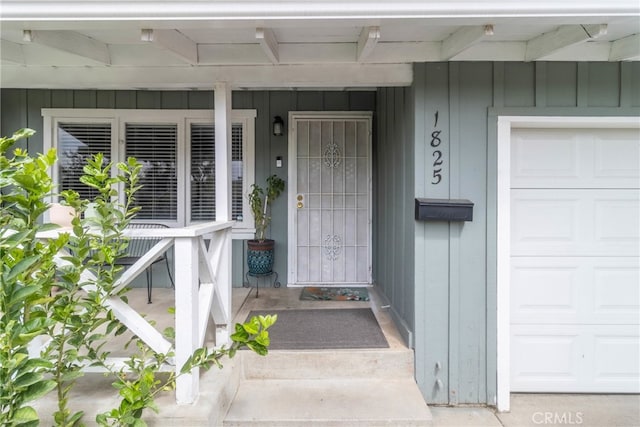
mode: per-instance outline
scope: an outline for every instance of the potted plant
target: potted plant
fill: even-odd
[[[256,238],[248,241],[247,261],[249,274],[256,276],[271,274],[273,270],[274,240],[265,238],[267,228],[269,227],[271,220],[269,213],[269,208],[271,204],[283,191],[286,183],[276,175],[270,175],[266,181],[266,190],[256,184],[251,185],[251,191],[248,196],[250,207],[254,220],[256,231]]]

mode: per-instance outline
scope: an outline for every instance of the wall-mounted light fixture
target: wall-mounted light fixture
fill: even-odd
[[[280,116],[276,116],[274,117],[273,126],[273,135],[278,136],[282,136],[284,132],[284,124],[283,120]]]

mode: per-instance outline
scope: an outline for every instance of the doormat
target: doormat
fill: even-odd
[[[354,309],[319,309],[263,310],[251,311],[247,319],[257,315],[277,314],[278,318],[275,324],[269,328],[270,342],[269,349],[276,350],[346,349],[381,348],[389,348],[388,343],[377,321],[373,312],[370,308],[358,308]]]
[[[343,288],[321,287],[304,287],[300,296],[300,300],[329,301],[369,301],[369,296],[367,288]]]

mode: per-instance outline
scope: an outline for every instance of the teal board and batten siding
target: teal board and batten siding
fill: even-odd
[[[41,108],[73,108],[140,109],[214,109],[213,91],[138,91],[116,90],[52,90],[30,89],[1,89],[0,94],[0,130],[2,135],[7,135],[22,127],[30,127],[36,130],[37,134],[21,145],[31,153],[41,152],[43,147],[42,135],[43,123]],[[257,110],[255,148],[255,181],[264,186],[265,178],[271,174],[277,174],[286,180],[288,168],[287,136],[273,136],[271,129],[273,116],[281,116],[287,123],[289,111],[375,111],[376,91],[234,91],[232,95],[232,105],[234,109],[253,109]],[[276,240],[275,269],[284,283],[287,276],[287,197],[286,192],[273,203],[270,236]],[[242,286],[243,248],[240,240],[233,243],[233,286]],[[283,168],[276,168],[276,159],[280,155],[283,159]]]
[[[413,201],[414,195],[414,169],[420,166],[415,163],[415,148],[413,132],[414,106],[413,91],[411,87],[383,88],[378,90],[375,134],[377,142],[373,149],[373,275],[375,283],[383,297],[382,305],[388,305],[393,318],[405,342],[411,346],[413,338],[415,310],[414,239]]]
[[[289,162],[287,132],[282,136],[272,136],[271,126],[275,116],[279,116],[285,121],[285,129],[289,129],[288,112],[294,111],[375,111],[375,91],[238,91],[233,93],[233,109],[257,109],[255,164],[256,182],[263,186],[268,175],[277,174],[286,180]],[[287,225],[288,217],[288,185],[284,193],[272,204],[272,219],[270,236],[276,240],[274,269],[278,272],[281,283],[286,283],[287,275],[288,229]],[[276,157],[283,157],[283,168],[276,168]],[[243,253],[234,253],[234,261]],[[234,266],[234,272],[238,269]]]
[[[377,199],[389,198],[383,207],[379,202],[374,241],[391,245],[394,251],[402,248],[410,255],[409,243],[396,234],[413,232],[415,257],[405,264],[397,256],[386,262],[379,248],[376,260],[377,277],[395,310],[410,316],[407,300],[416,307],[414,319],[406,318],[406,323],[413,326],[416,361],[416,379],[427,402],[445,404],[480,403],[495,404],[496,386],[496,248],[497,116],[502,115],[568,116],[638,116],[640,111],[640,63],[583,63],[551,62],[525,63],[454,62],[415,64],[414,82],[409,93],[406,88],[380,89],[378,93]],[[475,203],[472,222],[414,222],[409,207],[414,197],[468,199]],[[394,276],[402,273],[408,282],[411,274],[397,272],[414,262],[414,291]],[[402,172],[407,156],[415,158],[414,183],[408,182]],[[442,154],[441,181],[434,185],[434,153],[437,148]],[[398,124],[398,110],[401,106],[404,115],[414,114],[414,122],[405,118]],[[414,104],[408,105],[398,99],[409,96]],[[441,140],[438,147],[431,146],[435,135]],[[409,148],[405,143],[412,138],[415,146]],[[398,193],[407,199],[398,202]]]

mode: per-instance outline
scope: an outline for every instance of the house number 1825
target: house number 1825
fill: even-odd
[[[432,154],[433,161],[432,166],[432,172],[433,174],[431,184],[436,185],[440,183],[442,179],[443,154],[439,147],[440,147],[442,141],[440,138],[441,130],[438,129],[438,119],[439,113],[437,110],[435,114],[434,129],[431,134],[431,138],[430,145],[433,149]]]

